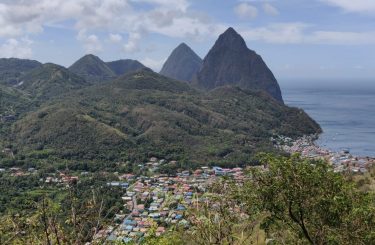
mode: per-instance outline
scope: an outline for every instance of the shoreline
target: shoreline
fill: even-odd
[[[349,150],[345,150],[340,152],[332,151],[320,146],[316,143],[319,138],[319,135],[307,135],[295,140],[287,137],[280,137],[280,141],[278,142],[277,147],[291,154],[294,153],[299,153],[303,157],[313,159],[322,159],[327,160],[329,164],[333,166],[335,172],[340,172],[365,173],[375,164],[375,158],[367,156],[356,156],[351,154]]]

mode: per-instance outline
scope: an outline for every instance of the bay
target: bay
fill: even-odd
[[[354,155],[375,157],[375,87],[371,86],[356,86],[354,81],[352,86],[325,86],[321,84],[314,86],[295,86],[291,85],[283,87],[283,95],[285,103],[290,106],[302,108],[315,120],[321,125],[323,132],[319,137],[318,144],[333,151],[341,151],[347,148]]]

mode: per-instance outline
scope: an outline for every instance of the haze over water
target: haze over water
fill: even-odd
[[[314,119],[320,124],[324,132],[320,137],[318,141],[319,145],[334,151],[340,151],[348,148],[353,155],[375,157],[375,86],[370,84],[352,82],[353,85],[339,85],[335,86],[312,82],[304,86],[288,83],[282,86],[283,97],[286,104],[292,106],[302,108]]]

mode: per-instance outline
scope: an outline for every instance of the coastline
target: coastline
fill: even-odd
[[[301,154],[302,157],[313,159],[322,159],[326,160],[329,164],[333,166],[335,172],[366,173],[375,163],[375,158],[367,156],[356,156],[351,154],[348,149],[340,152],[332,151],[318,145],[317,140],[319,139],[319,135],[307,135],[295,140],[287,137],[280,137],[277,146],[279,148],[290,154],[297,153]]]

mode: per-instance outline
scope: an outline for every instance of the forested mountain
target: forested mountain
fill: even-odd
[[[113,61],[109,62],[106,62],[107,66],[118,76],[126,74],[126,73],[135,71],[146,67],[143,64],[136,60],[128,59],[122,59],[120,60]]]
[[[17,85],[20,81],[20,77],[27,72],[42,65],[40,62],[33,60],[24,59],[12,58],[1,58],[0,61],[0,84],[11,86]]]
[[[70,91],[76,90],[84,87],[89,85],[91,85],[82,78],[75,74],[71,72],[67,69],[61,66],[50,63],[47,63],[27,73],[21,77],[21,81],[18,88],[28,93],[32,98],[36,98],[44,101],[61,95]]]
[[[103,61],[98,57],[94,55],[90,54],[84,56],[78,60],[68,68],[70,71],[82,77],[87,81],[93,83],[101,83],[115,78],[116,76],[115,72],[111,70],[111,68]]]
[[[301,110],[283,105],[279,87],[276,80],[259,55],[248,49],[242,37],[230,27],[218,40],[208,54],[195,78],[195,84],[186,83],[200,65],[200,58],[184,43],[174,50],[164,67],[162,73],[171,68],[180,81],[156,73],[134,60],[120,60],[106,63],[94,55],[86,55],[73,64],[69,69],[53,64],[44,64],[22,74],[16,88],[1,88],[1,111],[12,119],[0,127],[3,132],[0,143],[9,146],[23,158],[28,155],[50,157],[58,162],[62,160],[105,162],[132,162],[152,156],[157,156],[169,159],[178,159],[186,163],[204,164],[209,163],[219,163],[242,164],[249,163],[258,151],[276,151],[270,138],[275,135],[295,137],[322,132],[319,125]]]
[[[243,163],[249,160],[254,153],[260,150],[272,150],[272,144],[269,139],[274,133],[293,137],[320,132],[320,127],[301,110],[284,106],[263,92],[255,92],[234,87],[221,87],[206,93],[195,90],[186,83],[170,79],[152,72],[148,68],[134,73],[126,75],[106,84],[92,86],[72,93],[68,96],[49,103],[15,123],[12,132],[12,139],[19,152],[46,150],[51,154],[60,158],[81,160],[90,159],[113,161],[124,160],[135,160],[150,155],[162,156],[168,158],[183,159],[200,163],[219,161],[235,163]]]

